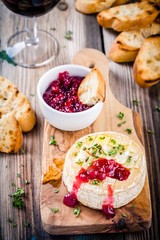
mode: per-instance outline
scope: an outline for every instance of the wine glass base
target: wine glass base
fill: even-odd
[[[9,38],[6,50],[7,53],[13,60],[17,65],[28,68],[33,68],[40,67],[46,65],[55,59],[58,54],[59,50],[58,44],[56,39],[49,33],[45,31],[39,30],[37,31],[38,41],[33,43],[27,41],[27,31],[23,30],[25,31],[18,32]]]

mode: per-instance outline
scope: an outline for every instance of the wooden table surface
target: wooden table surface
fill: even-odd
[[[48,65],[37,69],[29,69],[16,66],[0,61],[0,74],[12,81],[29,99],[35,111],[37,119],[37,123],[34,129],[29,134],[24,134],[23,151],[16,154],[4,154],[0,153],[0,239],[5,240],[39,240],[44,239],[48,240],[53,239],[62,240],[60,239],[71,240],[100,240],[104,239],[129,240],[156,240],[160,239],[160,168],[159,155],[160,157],[160,112],[155,109],[160,106],[160,83],[148,89],[141,89],[134,81],[132,75],[132,64],[117,64],[109,60],[110,73],[109,75],[110,87],[115,97],[124,105],[140,113],[142,122],[145,145],[152,206],[152,224],[150,229],[145,231],[134,233],[107,234],[87,235],[70,235],[58,236],[50,235],[44,231],[41,221],[40,210],[40,194],[41,176],[42,148],[44,120],[39,107],[36,91],[37,83],[42,74],[52,67],[63,64],[71,63],[74,55],[83,48],[94,48],[103,52],[107,55],[112,42],[116,35],[113,31],[100,28],[97,23],[95,15],[84,15],[76,12],[74,6],[75,0],[68,0],[68,10],[62,11],[56,7],[49,13],[37,19],[40,28],[48,31],[53,34],[59,42],[60,50],[59,54],[56,60]],[[24,27],[24,18],[11,12],[0,2],[0,50],[5,49],[7,39],[14,33]],[[26,208],[22,210],[18,210],[12,206],[12,200],[9,195],[13,193],[14,189],[13,183],[18,187],[25,187],[25,202]],[[72,40],[68,40],[64,37],[67,31],[72,31]],[[27,185],[23,183],[26,179],[31,183]],[[134,105],[134,100],[138,101],[138,106]]]

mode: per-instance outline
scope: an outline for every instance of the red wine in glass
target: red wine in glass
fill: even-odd
[[[53,8],[54,8],[59,1],[60,0],[23,0],[19,1],[13,0],[2,0],[2,1],[6,6],[8,9],[15,13],[29,17],[35,17],[40,16],[48,12]]]
[[[6,52],[14,61],[18,65],[25,67],[34,67],[32,68],[39,67],[45,65],[54,60],[57,55],[59,50],[57,40],[53,37],[51,33],[44,30],[38,30],[37,25],[36,17],[41,17],[50,11],[57,5],[60,0],[17,0],[19,1],[13,0],[2,0],[5,6],[11,11],[19,15],[24,16],[25,22],[25,29],[14,34],[9,38],[7,45]],[[32,27],[29,27],[29,21],[33,22],[32,23]],[[46,24],[50,25],[48,22]]]

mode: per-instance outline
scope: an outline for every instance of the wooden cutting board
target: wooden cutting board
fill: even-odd
[[[116,210],[116,214],[113,219],[107,220],[103,213],[101,211],[90,209],[84,206],[80,205],[81,211],[80,215],[77,218],[73,213],[73,209],[68,207],[63,204],[63,197],[67,192],[61,180],[60,185],[55,187],[51,184],[41,184],[40,205],[41,216],[43,227],[48,233],[56,235],[67,234],[83,234],[104,233],[136,231],[144,230],[149,228],[151,224],[151,207],[149,186],[148,181],[148,177],[146,177],[145,185],[142,191],[136,199],[128,204]],[[64,159],[67,151],[74,142],[81,137],[87,134],[102,131],[115,131],[126,135],[125,129],[129,128],[133,130],[129,136],[142,147],[144,152],[142,128],[139,114],[119,103],[115,98],[110,90],[108,77],[109,75],[108,62],[106,56],[97,50],[91,49],[83,49],[77,53],[73,60],[73,63],[89,67],[97,67],[102,73],[106,81],[106,100],[102,111],[98,119],[91,126],[80,131],[70,132],[58,130],[45,121],[43,143],[42,177],[48,170],[49,166],[51,166],[54,158],[60,158]],[[118,127],[117,125],[120,121],[117,117],[118,112],[124,112],[126,123]],[[54,136],[58,146],[49,145],[50,137]],[[56,213],[52,213],[51,208],[57,208],[60,210]],[[56,189],[60,189],[58,193],[54,193]]]

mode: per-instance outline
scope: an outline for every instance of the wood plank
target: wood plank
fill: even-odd
[[[142,191],[134,201],[116,210],[116,216],[110,220],[106,220],[102,212],[91,209],[81,205],[82,213],[77,219],[73,214],[73,210],[65,206],[62,201],[67,192],[62,182],[59,188],[59,193],[54,193],[54,189],[51,184],[41,185],[41,212],[42,222],[45,230],[51,234],[66,234],[68,233],[73,234],[117,232],[139,231],[149,228],[151,223],[151,210],[150,195],[148,183],[148,177],[146,177],[145,185]],[[144,152],[141,123],[139,115],[128,108],[124,106],[115,99],[110,89],[109,85],[108,72],[109,72],[107,58],[102,53],[97,50],[91,49],[83,49],[77,53],[73,60],[74,63],[86,66],[95,66],[100,69],[106,81],[106,99],[103,110],[97,120],[89,127],[83,130],[74,132],[67,132],[56,129],[46,122],[45,122],[43,142],[42,174],[46,173],[52,164],[53,158],[60,158],[64,159],[67,151],[72,144],[80,137],[93,132],[109,131],[115,131],[124,134],[124,128],[118,127],[117,124],[117,115],[119,111],[123,112],[127,120],[125,128],[131,128],[132,130],[131,139],[138,143]],[[50,136],[54,136],[57,142],[58,147],[52,147],[48,144],[49,142]],[[125,222],[125,224],[121,229],[118,224],[122,218]],[[53,208],[58,208],[59,212],[55,215],[50,209]],[[128,217],[125,220],[123,217],[123,215]],[[132,208],[133,204],[137,208]]]

